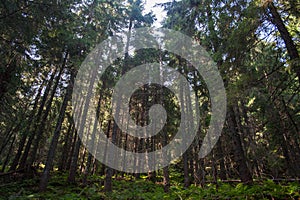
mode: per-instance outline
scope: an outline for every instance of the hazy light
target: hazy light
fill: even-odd
[[[147,13],[151,11],[152,10],[155,15],[157,19],[154,24],[155,27],[161,27],[161,24],[160,24],[166,16],[166,12],[164,12],[162,7],[160,6],[155,6],[156,4],[169,2],[172,0],[145,0],[145,13]]]

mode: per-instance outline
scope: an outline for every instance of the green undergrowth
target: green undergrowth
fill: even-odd
[[[90,178],[87,185],[80,184],[69,184],[66,180],[66,174],[55,174],[50,180],[47,192],[39,193],[38,190],[39,179],[35,179],[25,180],[17,182],[2,184],[0,186],[0,199],[56,199],[54,200],[65,199],[69,200],[78,199],[93,199],[124,200],[161,199],[188,200],[211,199],[300,199],[300,184],[295,182],[277,184],[271,180],[267,180],[250,186],[241,184],[218,183],[218,187],[214,184],[208,184],[203,188],[193,185],[186,189],[179,183],[173,181],[169,193],[165,193],[161,184],[148,181],[143,176],[137,180],[132,180],[128,176],[121,180],[113,180],[113,191],[105,193],[103,190],[103,185],[104,177],[94,176]],[[80,178],[78,178],[78,182],[80,182]]]

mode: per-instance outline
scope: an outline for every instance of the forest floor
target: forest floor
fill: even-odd
[[[113,181],[113,191],[104,193],[103,188],[104,177],[96,176],[90,177],[88,182],[85,186],[81,182],[80,177],[78,177],[78,183],[73,185],[67,182],[67,174],[53,174],[49,183],[47,191],[42,193],[38,192],[39,181],[38,177],[31,179],[26,179],[8,183],[0,183],[0,199],[67,199],[71,200],[76,199],[101,199],[115,200],[163,199],[195,200],[204,199],[300,199],[300,182],[276,183],[271,180],[257,181],[251,186],[240,183],[218,183],[217,188],[215,184],[207,184],[202,188],[193,185],[186,189],[183,186],[176,177],[171,181],[170,192],[166,193],[164,191],[161,183],[156,183],[146,180],[147,177],[142,176],[136,180],[132,180],[132,177],[125,177],[125,179]]]

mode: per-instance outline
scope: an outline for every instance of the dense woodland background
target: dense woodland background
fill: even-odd
[[[161,103],[171,115],[168,115],[168,122],[159,135],[148,139],[137,139],[121,133],[111,117],[110,108],[110,100],[113,86],[121,76],[134,66],[155,61],[172,67],[186,76],[200,102],[201,118],[201,125],[194,143],[183,156],[168,167],[146,174],[127,174],[108,168],[95,159],[85,148],[78,137],[79,131],[74,126],[72,106],[78,106],[84,111],[84,105],[71,105],[71,101],[74,79],[82,62],[95,45],[122,30],[130,31],[135,28],[151,26],[155,20],[155,13],[144,13],[143,8],[144,2],[140,0],[99,0],[87,1],[1,0],[0,5],[0,52],[1,56],[0,81],[0,195],[4,198],[30,197],[55,198],[47,195],[55,194],[59,197],[65,195],[65,199],[85,198],[120,199],[149,199],[154,198],[178,199],[219,198],[218,194],[228,198],[244,195],[239,198],[299,198],[300,158],[300,65],[299,55],[300,35],[300,0],[191,0],[173,1],[159,5],[163,7],[167,14],[163,22],[163,27],[179,31],[193,38],[207,50],[216,63],[225,84],[227,95],[227,116],[221,137],[212,152],[205,158],[199,159],[197,155],[203,138],[206,133],[210,118],[210,98],[205,84],[194,69],[184,60],[175,55],[151,49],[136,52],[132,55],[126,54],[111,66],[99,85],[99,99],[97,108],[101,125],[110,139],[115,143],[129,151],[154,151],[170,142],[176,129],[179,105],[168,91],[153,85],[145,85],[142,89],[144,96],[136,94],[131,101],[131,113],[137,124],[143,125],[147,123],[149,107],[155,103]],[[182,98],[189,102],[187,91],[182,91]],[[132,191],[129,195],[119,191]],[[221,191],[233,191],[230,195]]]

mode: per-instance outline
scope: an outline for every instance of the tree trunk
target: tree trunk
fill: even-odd
[[[10,55],[11,57],[6,65],[3,69],[5,70],[0,73],[0,100],[1,102],[3,98],[8,91],[8,87],[11,81],[11,80],[15,74],[17,67],[17,63],[16,63],[18,58],[16,54],[10,53],[14,55]]]
[[[253,182],[251,174],[247,165],[247,163],[240,136],[237,130],[238,130],[238,126],[235,117],[235,115],[233,106],[231,106],[229,107],[228,116],[228,123],[229,129],[231,133],[232,138],[234,145],[234,156],[237,167],[241,180],[243,183],[248,184]]]
[[[11,153],[16,137],[16,135],[15,135],[12,141],[8,151],[7,154],[6,158],[2,166],[2,171],[1,169],[2,173],[4,172],[7,165],[9,161],[10,155],[11,157]]]
[[[10,167],[9,171],[15,171],[18,165],[20,157],[21,157],[22,151],[25,145],[26,139],[27,139],[27,135],[25,134],[23,134],[19,143],[18,149],[13,161]]]
[[[73,140],[71,138],[71,148],[69,152],[68,153],[68,158],[66,166],[66,170],[70,170],[72,162],[72,161],[74,154],[78,138],[79,139],[77,130],[75,126],[75,123],[73,126],[73,130],[72,135],[74,135]],[[80,108],[80,109],[78,113],[78,118],[76,123],[80,123],[80,117],[81,117],[84,105],[83,106],[84,102],[83,100],[82,102],[79,108]]]
[[[129,22],[129,23],[127,39],[125,49],[124,65],[121,72],[121,76],[123,76],[125,73],[127,68],[127,64],[129,55],[129,46],[131,37],[131,33],[133,25],[133,22],[131,18]],[[109,167],[107,167],[106,172],[106,174],[104,186],[104,190],[107,191],[107,192],[112,190],[112,181],[113,169],[112,169]],[[118,124],[114,123],[112,133],[112,138],[111,142],[115,144],[116,143],[117,129],[117,125]],[[120,108],[119,101],[121,100],[117,100],[116,107],[116,113],[119,113],[119,106]]]
[[[227,180],[226,171],[224,160],[224,156],[222,148],[222,143],[221,138],[220,138],[216,145],[216,159],[218,160],[220,167],[220,169],[219,176],[221,180]]]
[[[33,128],[31,127],[29,127],[29,131],[32,131],[29,137],[22,156],[19,167],[17,168],[21,169],[25,168],[26,164],[26,163],[31,146],[32,143],[36,134],[38,123],[39,123],[41,119],[40,119],[42,115],[46,101],[48,96],[54,79],[57,71],[57,69],[56,67],[50,78],[46,87],[38,112],[35,118],[35,124]]]
[[[299,54],[296,46],[293,40],[284,23],[273,2],[270,2],[268,5],[268,9],[271,15],[270,17],[270,21],[276,26],[285,44],[289,55],[292,62],[292,66],[294,69],[297,75],[299,83],[300,83],[300,65]]]
[[[64,120],[65,112],[68,105],[68,101],[71,99],[71,95],[73,90],[74,81],[76,74],[73,72],[71,72],[71,77],[69,85],[62,104],[60,110],[54,133],[49,149],[46,163],[43,174],[42,175],[39,188],[40,191],[45,191],[47,186],[50,174],[50,170],[52,170],[54,157],[61,130],[62,124]]]
[[[79,139],[78,136],[77,131],[75,127],[75,125],[73,131],[75,132],[72,135],[74,134],[73,140],[70,142],[72,142],[71,147],[69,154],[69,155],[66,165],[66,169],[64,170],[68,170],[66,171],[70,170],[73,157],[77,141]]]
[[[70,150],[71,145],[70,145],[72,141],[74,130],[74,123],[71,121],[70,120],[67,132],[66,136],[65,134],[63,149],[61,155],[61,157],[58,168],[58,171],[64,171],[66,169],[66,165],[67,163],[68,157]]]
[[[2,135],[6,135],[2,138],[5,138],[5,142],[4,140],[3,143],[1,146],[0,150],[0,154],[1,156],[4,150],[8,144],[11,138],[14,133],[15,128],[13,128],[14,124],[8,129],[10,130],[7,130],[5,134]],[[17,124],[16,128],[18,126]]]
[[[80,124],[78,134],[78,139],[75,146],[74,153],[72,157],[72,161],[70,167],[69,175],[68,177],[68,181],[71,183],[75,183],[75,177],[77,169],[77,165],[79,154],[81,143],[80,135],[81,136],[83,136],[84,132],[86,119],[87,117],[88,111],[90,104],[90,102],[93,92],[94,85],[96,78],[97,73],[93,72],[91,72],[91,77],[88,88],[87,95],[84,101],[84,105],[82,114],[80,118]]]
[[[76,177],[77,165],[78,158],[81,145],[81,140],[78,135],[77,133],[77,140],[75,145],[74,150],[72,157],[69,171],[69,175],[67,181],[71,183],[75,183],[76,182],[75,177]]]
[[[33,166],[33,164],[36,160],[38,150],[40,142],[42,139],[42,138],[45,128],[48,116],[52,107],[52,103],[57,89],[58,87],[59,82],[64,69],[65,68],[67,55],[61,69],[60,70],[57,76],[54,87],[53,88],[49,99],[47,103],[46,110],[45,110],[41,121],[39,126],[38,131],[36,134],[36,137],[34,141],[31,153],[30,159],[28,163],[28,167]]]
[[[188,161],[188,149],[187,151],[183,153],[182,157],[183,161],[184,177],[184,187],[187,188],[190,184],[189,170]],[[181,83],[180,86],[180,95],[179,93],[180,103],[181,115],[183,116],[184,114],[184,113],[189,111],[185,109],[188,107],[186,107],[187,103],[185,100],[184,96],[185,94],[183,90],[183,83]],[[181,118],[183,119],[181,119],[184,123],[188,123],[186,118],[185,120],[184,117]],[[181,142],[185,142],[184,140]]]
[[[23,133],[23,134],[19,143],[18,149],[13,161],[10,167],[9,171],[15,171],[19,163],[20,158],[22,154],[23,149],[25,145],[26,140],[28,135],[27,133]],[[42,92],[43,84],[42,84],[39,89],[38,92],[37,97],[36,95],[35,102],[31,113],[31,117],[30,115],[29,118],[25,131],[30,130],[31,125],[32,127],[32,122],[34,118],[35,114],[37,108],[41,93]]]

